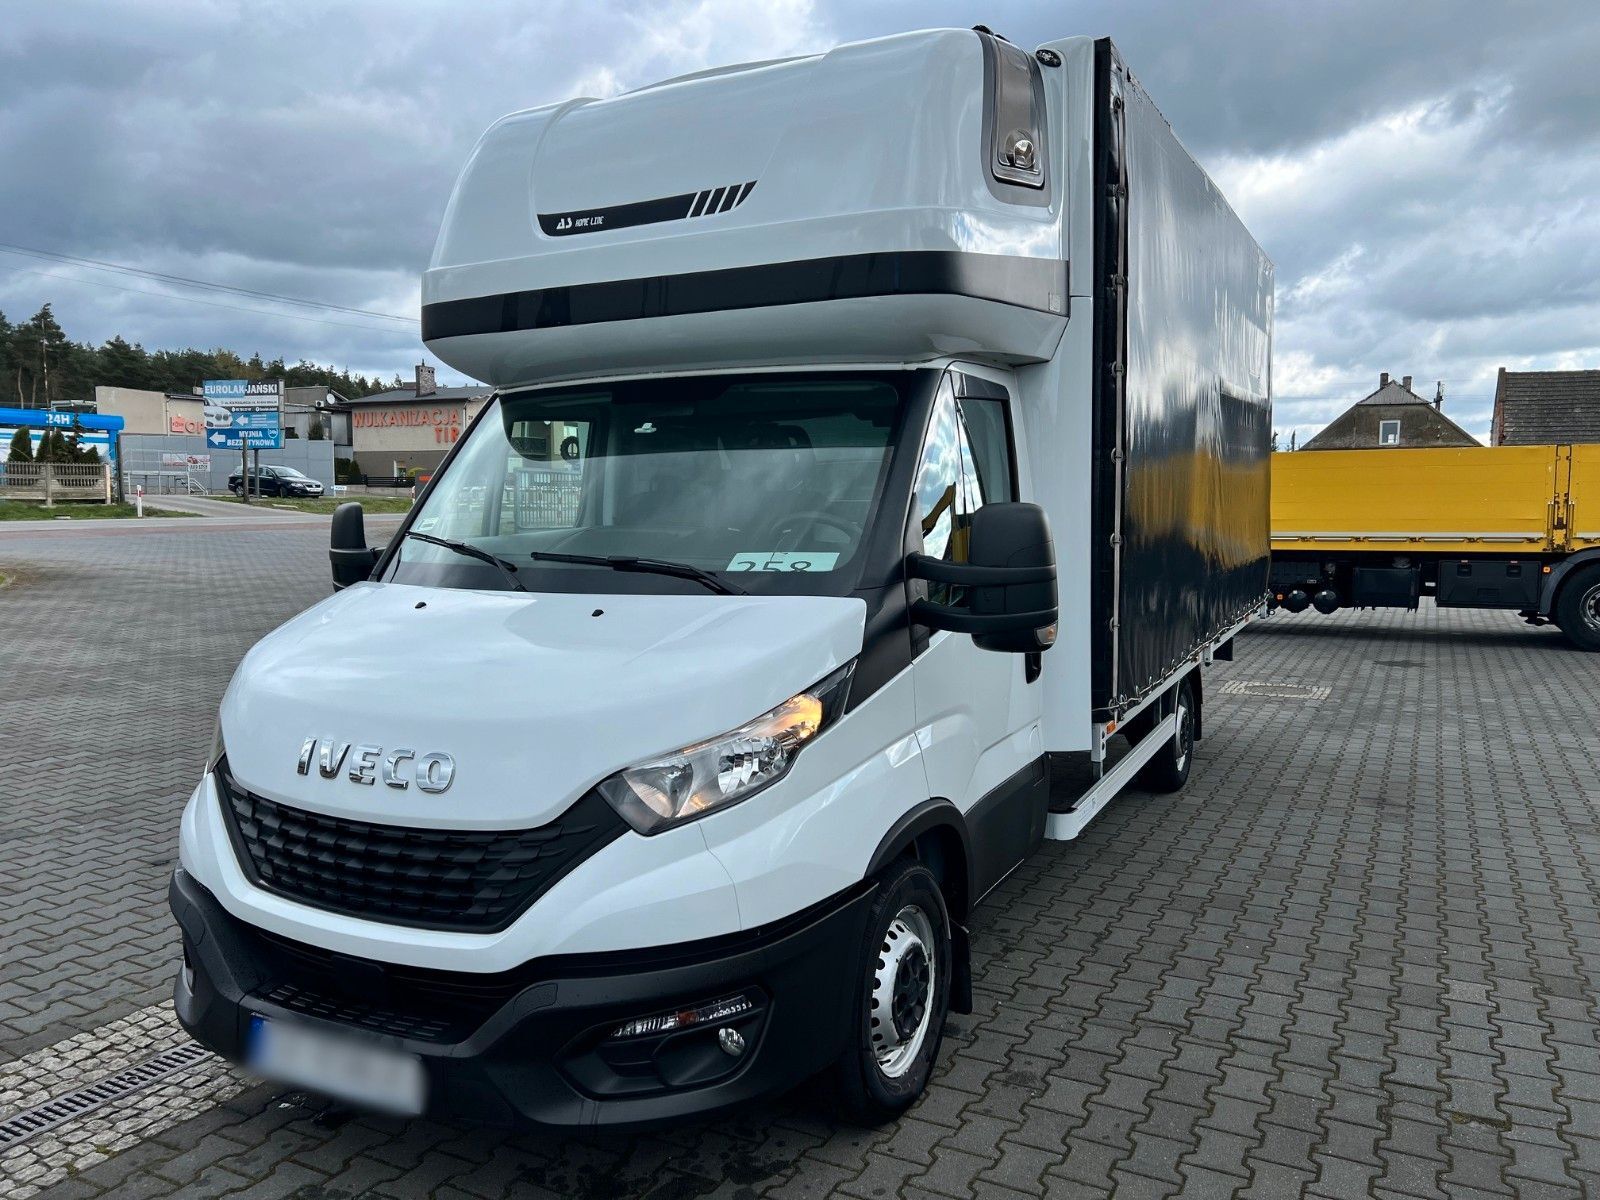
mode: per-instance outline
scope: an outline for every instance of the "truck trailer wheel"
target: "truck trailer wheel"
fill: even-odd
[[[1177,716],[1177,731],[1137,774],[1136,781],[1138,786],[1155,793],[1173,793],[1182,789],[1188,779],[1193,759],[1195,719],[1195,701],[1192,681],[1186,678],[1177,687],[1173,701],[1173,710]]]
[[[887,868],[869,915],[856,966],[858,976],[853,1005],[855,1027],[849,1044],[833,1068],[833,1084],[846,1116],[863,1124],[877,1125],[898,1117],[916,1101],[926,1087],[941,1042],[948,1006],[952,970],[951,940],[948,913],[935,877],[927,868],[908,858]]]
[[[1569,640],[1585,651],[1600,652],[1600,564],[1579,569],[1563,583],[1554,607],[1555,621]]]

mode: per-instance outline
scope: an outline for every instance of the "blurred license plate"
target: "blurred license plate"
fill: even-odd
[[[252,1015],[247,1046],[248,1066],[267,1079],[319,1091],[340,1100],[401,1115],[419,1115],[425,1107],[426,1077],[419,1057],[338,1034]]]

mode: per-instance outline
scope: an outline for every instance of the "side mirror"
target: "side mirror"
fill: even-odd
[[[338,591],[369,578],[379,558],[379,552],[367,545],[364,529],[364,516],[361,504],[357,502],[346,502],[335,509],[332,515],[330,530],[330,557],[334,589]]]
[[[967,588],[966,606],[942,605],[919,599],[912,606],[913,619],[934,629],[971,634],[977,647],[997,652],[1030,653],[1042,651],[1054,643],[1059,615],[1056,567],[1048,520],[1042,508],[1032,503],[1013,502],[988,504],[974,512],[968,536],[968,563],[952,563],[920,554],[910,556],[907,569],[913,577]]]

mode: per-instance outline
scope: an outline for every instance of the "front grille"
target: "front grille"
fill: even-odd
[[[360,1002],[342,1000],[289,983],[281,983],[269,990],[258,993],[262,1000],[301,1014],[394,1036],[433,1042],[445,1041],[452,1030],[451,1022]]]
[[[598,793],[587,794],[552,823],[523,830],[452,830],[382,825],[331,817],[277,803],[239,788],[221,765],[217,774],[225,818],[242,866],[259,886],[288,898],[329,911],[387,923],[442,930],[489,933],[504,928],[568,872],[626,830],[625,824]]]

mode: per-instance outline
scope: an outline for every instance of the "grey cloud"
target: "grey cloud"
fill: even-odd
[[[1327,138],[1372,117],[1445,93],[1462,81],[1488,74],[1513,75],[1527,83],[1529,98],[1553,91],[1550,100],[1530,100],[1526,115],[1531,123],[1545,120],[1566,106],[1557,96],[1575,87],[1592,87],[1592,57],[1600,31],[1600,8],[1573,0],[1556,3],[1459,3],[1454,0],[1363,0],[1333,4],[1238,0],[1221,3],[1099,1],[1067,5],[957,0],[892,0],[870,5],[841,5],[836,26],[847,37],[876,36],[909,28],[986,23],[1018,44],[1030,46],[1068,35],[1112,36],[1192,150],[1267,153],[1288,150]],[[1562,77],[1553,87],[1543,80],[1548,72]]]
[[[1566,3],[1183,3],[896,0],[868,5],[837,0],[683,0],[648,6],[609,0],[579,6],[504,2],[443,5],[392,0],[320,5],[129,0],[115,7],[14,3],[0,32],[0,162],[25,168],[0,171],[4,239],[384,311],[414,312],[417,286],[452,179],[481,129],[502,113],[591,91],[633,87],[704,66],[825,48],[838,41],[936,25],[988,23],[1023,46],[1074,34],[1111,34],[1184,141],[1223,183],[1279,267],[1278,387],[1280,427],[1313,427],[1371,388],[1380,369],[1446,380],[1447,409],[1482,433],[1497,365],[1600,365],[1600,71],[1600,5]],[[17,269],[79,273],[0,256],[0,309],[23,316],[49,297],[74,335],[99,339],[117,332],[152,345],[220,344],[392,373],[421,352],[413,333],[258,316],[20,274]]]

